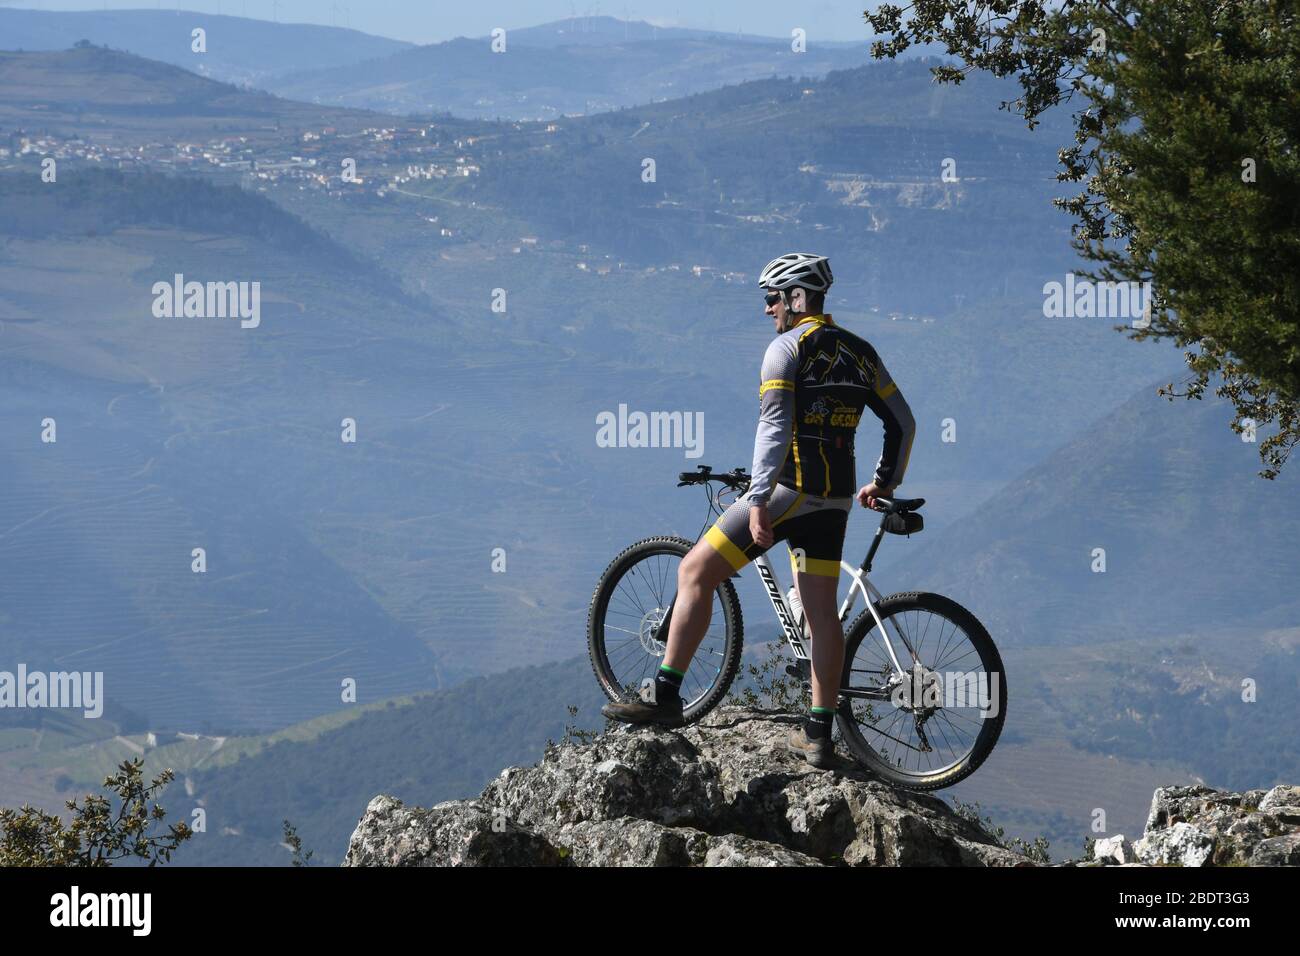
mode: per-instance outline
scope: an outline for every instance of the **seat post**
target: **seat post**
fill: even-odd
[[[872,562],[883,538],[884,530],[884,517],[874,536],[870,547],[862,565],[861,570],[865,573],[870,573]]]

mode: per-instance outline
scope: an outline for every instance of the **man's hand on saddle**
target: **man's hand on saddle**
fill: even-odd
[[[865,508],[876,510],[875,498],[892,498],[895,485],[879,486],[873,481],[860,489],[856,496],[859,503]]]

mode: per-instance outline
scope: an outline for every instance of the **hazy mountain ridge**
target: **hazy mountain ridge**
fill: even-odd
[[[406,114],[447,111],[465,117],[543,120],[622,108],[771,76],[821,76],[832,70],[861,65],[870,59],[865,44],[810,42],[805,53],[792,53],[789,39],[735,38],[727,34],[683,31],[655,39],[633,39],[622,42],[565,41],[573,34],[546,33],[542,28],[505,31],[505,52],[493,52],[489,38],[462,38],[407,50],[344,68],[306,71],[274,79],[268,85],[273,91],[292,98]]]
[[[761,76],[784,75],[815,76],[868,61],[868,36],[838,38],[810,36],[805,54],[792,53],[790,38],[651,25],[604,16],[570,18],[531,26],[506,23],[507,56],[490,53],[488,35],[419,45],[335,26],[286,23],[185,11],[62,11],[0,10],[0,45],[9,50],[64,50],[83,40],[157,60],[222,81],[265,88],[291,98],[402,113],[453,113],[459,116],[541,119],[660,100]],[[192,30],[205,29],[206,52],[192,51]]]
[[[81,40],[130,52],[229,82],[260,84],[273,75],[311,67],[335,67],[398,51],[410,44],[341,27],[269,22],[264,20],[180,10],[58,11],[0,9],[0,47],[9,50],[65,50]],[[192,31],[199,27],[206,31],[206,53],[192,51]]]

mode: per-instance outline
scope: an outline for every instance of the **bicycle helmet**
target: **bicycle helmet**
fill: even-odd
[[[798,287],[817,292],[825,293],[834,280],[827,257],[806,253],[789,253],[773,260],[766,265],[760,274],[758,281],[760,287],[781,291]]]

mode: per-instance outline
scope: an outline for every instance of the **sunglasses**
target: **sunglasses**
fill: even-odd
[[[776,304],[777,302],[781,300],[781,294],[778,292],[771,292],[764,295],[765,303],[769,306]]]

